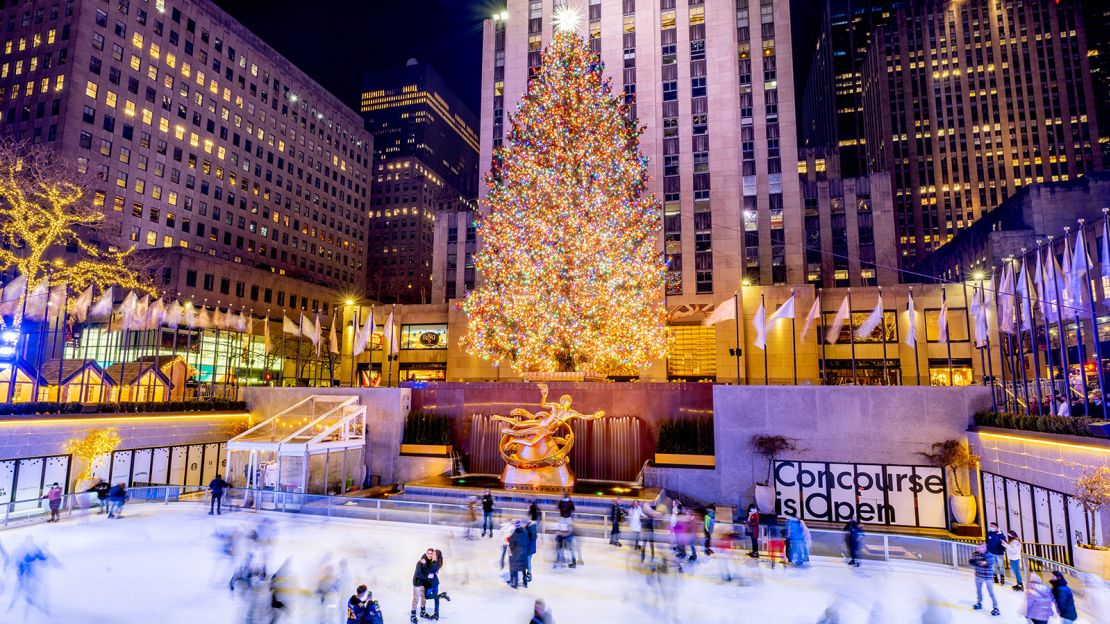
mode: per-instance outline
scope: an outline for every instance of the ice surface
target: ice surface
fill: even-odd
[[[952,622],[1024,622],[1022,594],[996,586],[1003,616],[992,619],[988,611],[973,611],[974,587],[970,574],[930,565],[867,563],[857,571],[833,559],[816,560],[808,569],[774,569],[741,556],[702,558],[682,574],[672,569],[662,577],[648,575],[630,547],[615,548],[600,540],[583,539],[584,567],[552,570],[552,540],[543,537],[535,562],[535,579],[528,589],[512,590],[503,580],[497,563],[501,548],[497,539],[462,540],[462,529],[241,511],[210,518],[200,506],[186,503],[164,506],[136,506],[117,521],[97,515],[0,532],[0,543],[9,554],[30,538],[50,552],[58,564],[44,569],[41,595],[50,615],[12,603],[15,581],[10,567],[6,570],[0,602],[0,622],[165,623],[217,624],[244,621],[244,601],[227,590],[228,573],[212,535],[218,527],[251,526],[263,515],[275,520],[278,535],[270,563],[289,562],[302,595],[284,622],[341,622],[339,604],[320,605],[314,594],[323,556],[347,559],[349,570],[341,598],[345,601],[357,584],[366,582],[382,605],[387,624],[408,622],[414,565],[427,546],[445,551],[441,590],[449,591],[453,601],[443,603],[441,620],[461,624],[528,623],[534,598],[545,598],[558,624],[629,622],[704,624],[734,622],[816,623],[829,605],[837,605],[840,623]],[[1088,604],[1080,603],[1081,622],[1099,622]],[[722,581],[726,559],[735,579]],[[928,605],[932,616],[922,619]]]

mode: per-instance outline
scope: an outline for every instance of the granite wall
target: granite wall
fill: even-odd
[[[919,452],[927,450],[933,442],[964,437],[972,414],[991,406],[989,390],[981,386],[963,387],[733,386],[713,385],[713,400],[716,465],[715,469],[649,468],[644,481],[698,501],[740,506],[752,502],[755,484],[766,479],[767,463],[748,449],[748,440],[759,434],[780,435],[795,439],[800,449],[779,458],[815,461],[922,465]]]

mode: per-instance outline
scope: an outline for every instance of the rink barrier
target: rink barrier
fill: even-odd
[[[317,516],[460,527],[467,527],[468,506],[463,505],[379,498],[362,498],[237,488],[228,488],[222,502],[224,511],[233,513],[269,511]],[[867,532],[860,550],[860,561],[889,564],[907,563],[939,565],[957,571],[971,572],[970,558],[978,546],[974,543],[931,537]],[[207,487],[170,485],[129,488],[123,511],[141,505],[188,502],[210,507],[210,492]],[[46,499],[38,498],[3,503],[2,529],[45,523],[50,514]],[[1076,594],[1081,596],[1091,577],[1069,565],[1049,558],[1026,554],[1022,560],[1023,578],[1038,572],[1046,582],[1052,571],[1064,572]],[[843,531],[811,528],[809,554],[829,560],[849,560]],[[729,552],[742,558],[751,548],[745,525],[719,522],[711,545],[716,552]],[[576,512],[572,518],[576,536],[609,539],[611,530],[608,515]],[[95,493],[64,494],[60,511],[65,518],[99,515],[102,509]],[[669,519],[658,518],[652,539],[661,550],[670,547]],[[506,520],[527,518],[527,508],[503,508],[495,509],[495,530]],[[540,533],[547,534],[554,532],[561,520],[555,510],[541,510]],[[760,526],[760,558],[772,557],[769,527]],[[629,543],[635,538],[624,523],[621,539]],[[469,525],[472,532],[480,532],[481,514]],[[704,535],[699,532],[695,544],[700,552],[704,546]],[[784,554],[774,553],[781,561]]]

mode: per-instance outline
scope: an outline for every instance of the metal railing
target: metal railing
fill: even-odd
[[[461,527],[471,526],[478,531],[483,519],[479,510],[476,520],[470,520],[470,508],[465,505],[380,498],[360,498],[238,488],[229,488],[221,501],[225,512],[248,512],[271,511],[329,517]],[[859,552],[859,560],[866,562],[929,564],[972,572],[970,560],[977,547],[975,543],[949,539],[885,533],[866,533]],[[1075,592],[1080,595],[1091,579],[1066,563],[1067,548],[1061,545],[1026,544],[1022,564],[1023,579],[1036,572],[1046,581],[1053,571],[1064,572]],[[125,512],[137,505],[189,502],[210,505],[210,493],[207,487],[170,485],[129,488],[124,508]],[[27,499],[2,504],[2,528],[33,525],[47,521],[51,515],[46,499]],[[810,529],[809,556],[848,561],[849,555],[844,532],[826,529]],[[744,524],[718,522],[713,545],[715,550],[745,553],[751,548]],[[103,506],[93,492],[63,495],[59,512],[63,518],[103,513]],[[609,539],[611,528],[607,514],[573,513],[575,535]],[[669,524],[666,517],[654,520],[655,529],[652,534],[641,534],[641,539],[650,539],[665,548],[670,541]],[[780,553],[768,526],[761,526],[758,544],[762,557]],[[506,520],[526,517],[528,510],[522,507],[500,507],[494,515],[495,528]],[[550,533],[556,530],[561,520],[557,510],[541,510],[540,533]],[[624,524],[622,537],[626,541],[634,538]],[[701,549],[703,541],[700,534],[695,544]]]

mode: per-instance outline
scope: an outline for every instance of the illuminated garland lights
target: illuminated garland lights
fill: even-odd
[[[558,32],[543,56],[543,63],[511,121],[505,146],[496,153],[493,170],[487,178],[489,212],[477,226],[484,245],[475,261],[484,282],[463,301],[469,325],[461,344],[470,352],[484,358],[508,362],[519,371],[588,371],[600,373],[628,373],[666,354],[668,342],[664,296],[665,265],[657,247],[660,219],[658,202],[653,195],[644,196],[648,161],[639,153],[638,138],[643,129],[628,119],[626,107],[602,75],[603,68],[585,42],[574,33]]]

